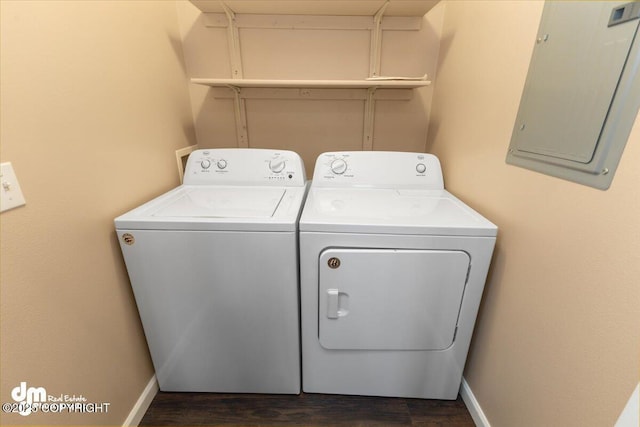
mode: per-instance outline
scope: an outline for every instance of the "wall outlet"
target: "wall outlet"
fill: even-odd
[[[0,212],[1,212],[21,206],[25,205],[26,203],[13,168],[10,162],[0,163]]]

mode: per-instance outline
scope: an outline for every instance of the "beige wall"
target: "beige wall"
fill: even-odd
[[[0,415],[0,424],[34,424],[121,425],[153,373],[145,341],[113,227],[113,218],[179,183],[173,151],[194,141],[186,78],[184,74],[175,3],[164,1],[113,2],[109,1],[49,1],[33,2],[1,0],[1,161],[12,161],[26,198],[27,206],[1,213],[1,292],[0,303],[1,371],[0,402],[11,402],[10,391],[22,381],[45,388],[49,395],[82,395],[90,402],[110,402],[109,413],[89,415],[65,414]]]
[[[239,32],[243,64],[244,77],[256,79],[365,79],[369,72],[370,30],[326,30],[241,28]],[[246,105],[249,147],[258,148],[277,148],[297,151],[305,162],[308,174],[312,173],[315,160],[319,154],[326,151],[362,149],[364,118],[364,100],[288,100],[248,99]],[[383,31],[381,75],[421,76],[425,73],[435,78],[441,27],[444,7],[438,4],[424,16],[420,31]],[[378,150],[424,151],[433,86],[414,90],[410,101],[377,101],[373,147]],[[204,15],[189,2],[180,2],[178,6],[187,68],[190,77],[207,78],[230,78],[231,74],[226,29],[206,27]],[[199,147],[232,147],[237,145],[232,99],[215,99],[209,87],[190,85],[190,91]]]
[[[610,190],[604,192],[504,164],[542,8],[542,2],[518,1],[449,1],[447,5],[427,150],[439,155],[444,168],[446,186],[498,225],[499,237],[465,376],[492,426],[613,426],[639,379],[640,309],[640,187],[640,119],[636,123]]]

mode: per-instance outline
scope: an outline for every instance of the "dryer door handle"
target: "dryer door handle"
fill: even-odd
[[[327,289],[326,293],[327,297],[327,318],[332,319],[337,319],[346,316],[348,313],[348,299],[349,295],[345,292],[341,292],[337,289]]]
[[[327,317],[331,319],[337,319],[339,316],[339,289],[327,289]]]

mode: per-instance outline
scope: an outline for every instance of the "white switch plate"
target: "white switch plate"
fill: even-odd
[[[25,200],[19,185],[16,175],[10,162],[0,163],[0,213],[26,204]]]

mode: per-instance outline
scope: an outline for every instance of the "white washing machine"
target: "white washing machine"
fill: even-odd
[[[299,287],[297,225],[306,190],[305,172],[302,160],[295,152],[251,149],[211,149],[194,151],[188,159],[183,185],[115,219],[116,228],[160,388],[165,391],[264,393],[296,394],[300,392]]]
[[[313,180],[300,221],[300,243],[303,392],[447,399],[456,399],[498,228],[444,189],[441,168],[437,157],[427,154],[391,152],[333,152],[320,155],[316,163]]]

